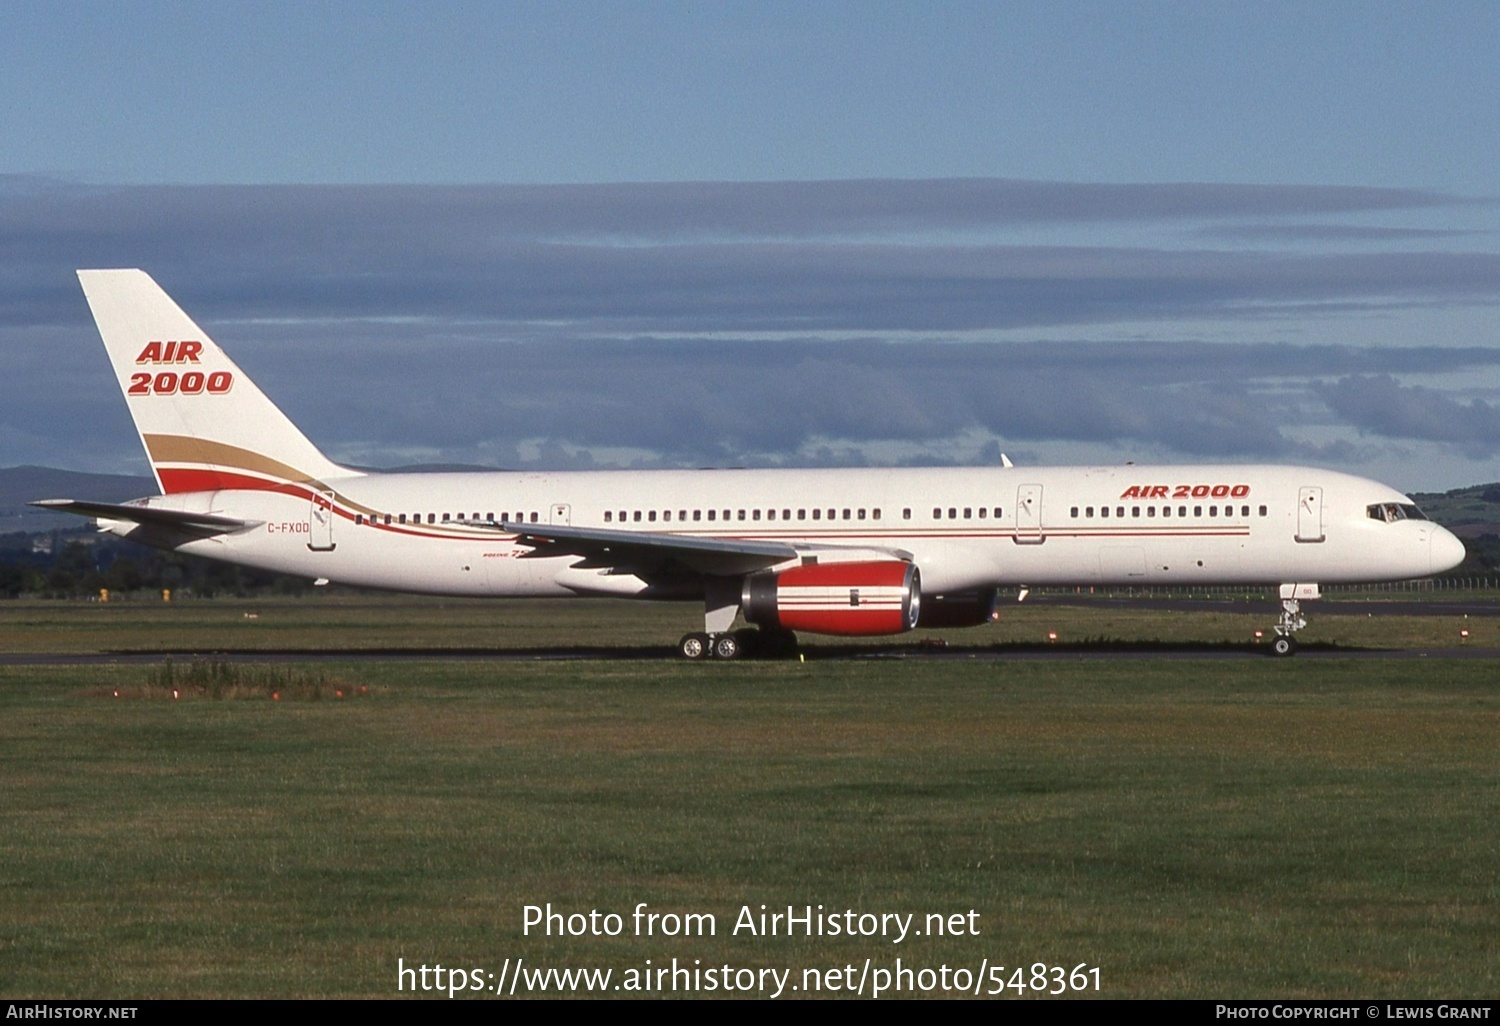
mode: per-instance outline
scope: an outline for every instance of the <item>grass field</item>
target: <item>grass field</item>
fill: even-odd
[[[687,665],[667,660],[544,662],[355,662],[240,669],[241,686],[171,699],[157,666],[0,667],[0,996],[395,996],[398,962],[498,971],[508,957],[535,965],[640,968],[646,959],[796,969],[862,964],[924,966],[1098,965],[1104,996],[1494,997],[1500,990],[1500,664],[1481,660],[882,660],[810,658],[808,662]],[[206,631],[265,628],[334,647],[503,645],[467,605],[406,604],[407,636],[397,603],[268,608],[250,622],[238,607],[177,610]],[[729,936],[737,911],[745,904],[909,913],[979,911],[979,937],[868,939]],[[547,903],[574,912],[631,910],[715,913],[718,935],[698,938],[522,937],[522,906]],[[623,625],[593,606],[597,631],[635,645],[647,629],[673,640],[681,611],[647,610]],[[4,638],[55,631],[67,612],[0,607]],[[195,630],[117,606],[131,648]],[[530,644],[567,645],[571,626],[519,630]],[[1109,636],[1113,613],[1086,613],[1084,630]],[[118,629],[102,618],[76,635],[94,639]]]

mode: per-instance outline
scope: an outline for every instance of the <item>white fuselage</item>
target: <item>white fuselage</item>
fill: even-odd
[[[302,489],[184,492],[148,499],[152,505],[255,520],[254,528],[173,544],[182,551],[260,568],[358,586],[437,594],[483,596],[596,595],[699,598],[702,591],[675,594],[618,568],[579,567],[580,556],[546,557],[494,525],[501,522],[584,527],[730,540],[755,539],[898,554],[919,566],[923,592],[936,594],[1007,585],[1257,584],[1374,582],[1419,577],[1448,569],[1463,558],[1463,547],[1449,532],[1425,519],[1386,520],[1371,515],[1371,506],[1412,501],[1381,483],[1332,471],[1286,466],[1061,467],[380,474],[325,480]],[[130,535],[138,526],[120,522],[113,528]]]

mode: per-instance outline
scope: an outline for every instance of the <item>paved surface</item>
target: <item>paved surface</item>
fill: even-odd
[[[0,666],[57,666],[156,665],[169,657],[176,661],[211,660],[239,663],[296,662],[301,663],[395,661],[491,661],[495,662],[611,660],[622,661],[678,661],[673,647],[617,648],[369,650],[144,651],[93,653],[0,653]],[[1203,660],[1270,659],[1266,645],[1180,644],[1145,643],[1100,645],[1008,645],[988,647],[927,647],[911,645],[818,646],[808,653],[810,659],[819,661],[868,659],[925,661],[940,660],[1020,661],[1025,660]],[[1407,649],[1362,649],[1334,646],[1309,645],[1299,648],[1296,659],[1410,660],[1415,659],[1500,659],[1500,648],[1470,647]]]
[[[1333,615],[1463,616],[1500,619],[1500,601],[1458,601],[1454,602],[1402,600],[1307,600],[1302,604],[1306,616]],[[1086,596],[1029,596],[1025,604],[1095,608],[1144,609],[1184,612],[1222,612],[1268,615],[1273,622],[1280,612],[1280,601],[1209,600],[1205,599],[1110,598]]]
[[[213,651],[168,650],[86,653],[0,653],[0,666],[50,665],[65,666],[157,664],[168,657],[178,660],[208,659],[237,662],[481,661],[676,660],[675,646],[640,646],[620,647],[499,648],[254,650]],[[894,638],[889,644],[847,645],[813,642],[810,659],[994,660],[1189,659],[1268,659],[1266,644],[1172,644],[1156,642],[1095,644],[1036,644],[927,646]],[[1279,613],[1279,603],[1196,599],[1110,598],[1090,596],[1030,596],[1026,604],[1067,607],[1145,609],[1182,612],[1220,612],[1264,615],[1268,629]],[[1440,616],[1500,619],[1500,600],[1489,602],[1318,600],[1303,605],[1308,616],[1351,615]],[[1368,649],[1311,644],[1300,647],[1295,659],[1500,659],[1500,648],[1472,646],[1418,649]]]

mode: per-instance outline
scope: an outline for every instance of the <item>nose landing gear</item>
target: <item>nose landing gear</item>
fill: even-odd
[[[1320,597],[1318,584],[1283,584],[1280,588],[1282,611],[1278,622],[1274,628],[1275,634],[1270,647],[1271,655],[1278,657],[1288,657],[1295,654],[1297,647],[1293,634],[1307,625],[1307,621],[1301,614],[1300,602],[1304,599],[1316,599]]]

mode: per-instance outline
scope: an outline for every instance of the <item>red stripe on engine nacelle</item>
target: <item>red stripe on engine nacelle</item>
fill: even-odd
[[[783,610],[778,618],[781,627],[791,630],[799,630],[823,634],[851,636],[866,636],[898,634],[908,629],[902,611],[886,607],[864,608],[851,607],[840,611],[805,611]]]
[[[792,568],[779,574],[753,577],[747,582],[743,608],[747,619],[759,624],[815,633],[851,636],[890,635],[911,629],[920,593],[916,569],[908,563],[894,560],[806,565]]]
[[[781,573],[777,579],[780,587],[812,587],[835,588],[864,587],[889,587],[900,588],[904,585],[909,564],[893,560],[885,562],[821,563],[795,567]]]

